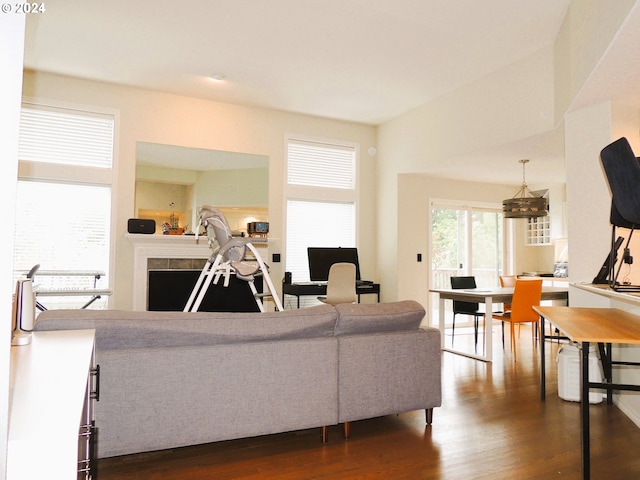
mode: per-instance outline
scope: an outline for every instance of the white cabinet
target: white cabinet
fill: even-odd
[[[551,241],[550,228],[550,219],[549,215],[544,217],[530,218],[527,219],[525,245],[550,245]]]
[[[92,424],[92,396],[98,381],[94,379],[94,330],[35,332],[30,345],[11,347],[11,375],[7,472],[7,480],[31,480],[36,479],[59,480],[71,480],[79,478],[91,478],[89,471],[80,473],[79,469],[90,467],[89,455],[93,441],[88,434],[95,430]]]

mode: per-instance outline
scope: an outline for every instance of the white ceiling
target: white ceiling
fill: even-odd
[[[181,2],[162,0],[111,0],[107,1],[61,0],[47,5],[46,14],[28,15],[24,66],[28,68],[226,102],[258,106],[377,125],[553,44],[571,0],[270,0],[196,0]],[[519,183],[522,175],[516,160],[537,155],[555,162],[564,155],[561,136],[551,134],[476,154],[474,161],[496,165],[508,159],[515,173],[509,181]],[[468,157],[447,163],[438,174],[447,175]],[[207,77],[216,74],[225,75],[225,81],[215,82]]]

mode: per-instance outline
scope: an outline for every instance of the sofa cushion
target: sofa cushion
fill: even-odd
[[[326,304],[298,310],[287,310],[280,312],[249,313],[205,312],[158,312],[111,310],[48,310],[39,314],[36,321],[35,330],[53,330],[96,329],[96,348],[103,350],[150,347],[211,345],[304,338],[333,335],[337,316],[335,308]]]
[[[418,329],[425,315],[425,311],[421,304],[412,300],[394,302],[371,304],[340,304],[336,306],[338,317],[334,332],[336,336],[348,334],[387,332]]]

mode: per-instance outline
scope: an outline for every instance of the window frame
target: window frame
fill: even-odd
[[[112,118],[113,122],[112,168],[67,165],[18,159],[18,176],[17,181],[32,181],[66,183],[79,185],[109,187],[111,191],[109,227],[109,241],[108,258],[109,270],[107,275],[108,283],[107,287],[113,291],[116,267],[115,242],[116,234],[117,202],[118,194],[117,190],[120,112],[116,109],[57,101],[47,99],[31,97],[23,97],[21,104],[21,111],[25,105],[31,108],[41,108],[47,110],[64,110],[92,116],[104,116]],[[106,300],[106,308],[110,308],[112,297],[108,296]]]
[[[304,201],[324,203],[334,203],[353,204],[354,210],[354,247],[358,247],[359,239],[359,216],[360,212],[359,195],[360,145],[354,142],[292,134],[285,135],[284,148],[285,156],[283,182],[284,199],[283,206],[284,213],[283,217],[284,221],[283,232],[284,238],[283,247],[285,254],[285,266],[286,264],[286,252],[288,229],[287,221],[288,217],[288,201]],[[342,149],[352,149],[354,157],[353,184],[352,189],[300,185],[288,183],[289,158],[289,146],[290,142],[312,143],[336,147]]]
[[[308,137],[299,135],[287,135],[285,138],[285,152],[284,173],[283,177],[285,197],[287,199],[292,198],[312,200],[319,200],[341,202],[352,202],[356,204],[356,224],[358,213],[359,179],[360,157],[360,148],[358,143],[335,140]],[[354,187],[350,189],[325,187],[309,186],[288,183],[288,174],[289,162],[288,149],[289,143],[294,141],[309,143],[314,143],[343,148],[353,148],[355,158],[354,173]],[[357,237],[357,227],[356,229],[356,239]]]

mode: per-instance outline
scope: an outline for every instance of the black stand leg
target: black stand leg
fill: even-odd
[[[589,342],[582,342],[581,369],[582,374],[581,381],[581,411],[582,423],[581,427],[582,431],[582,464],[583,480],[590,480],[590,451],[589,412]]]
[[[598,345],[602,367],[603,367],[604,381],[608,388],[606,388],[607,396],[607,404],[612,406],[613,402],[613,388],[610,387],[613,383],[612,372],[612,344],[610,343],[605,344],[599,343]]]

